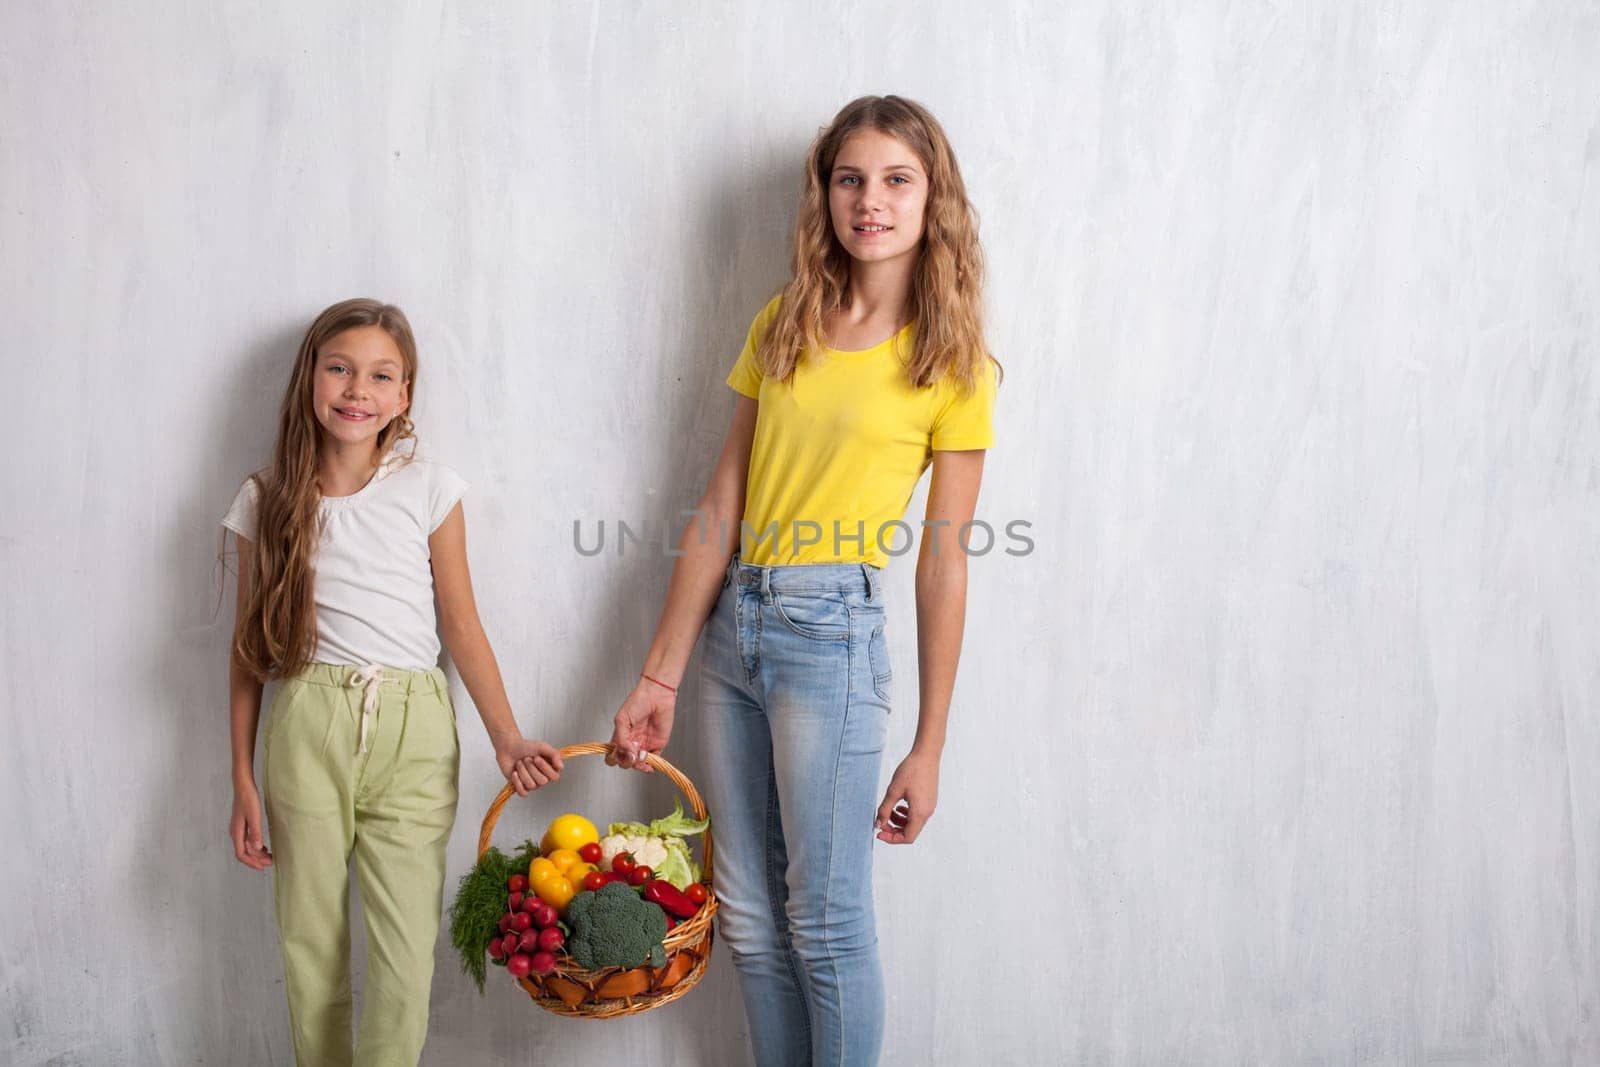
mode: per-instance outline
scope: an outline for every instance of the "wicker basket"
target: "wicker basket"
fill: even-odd
[[[700,981],[708,964],[713,940],[713,918],[718,906],[712,885],[713,842],[710,828],[703,833],[703,879],[709,898],[693,917],[679,922],[664,938],[665,966],[614,967],[591,971],[580,968],[565,954],[558,955],[556,970],[519,979],[519,983],[539,1007],[563,1016],[598,1019],[641,1013],[669,1004],[683,996]],[[703,820],[707,814],[702,800],[691,781],[667,761],[653,754],[646,754],[650,766],[666,774],[687,799],[694,818]],[[490,846],[492,833],[504,806],[515,793],[509,784],[495,798],[483,820],[478,845],[479,860]],[[608,753],[612,746],[603,742],[567,746],[559,750],[563,760]]]

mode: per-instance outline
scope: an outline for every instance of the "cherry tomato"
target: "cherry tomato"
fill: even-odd
[[[585,844],[578,850],[580,858],[585,862],[593,864],[599,864],[603,856],[602,848],[598,842],[590,842]]]
[[[601,889],[607,882],[607,877],[605,873],[597,870],[588,873],[583,880],[583,889],[591,891]]]
[[[623,852],[615,856],[612,863],[613,872],[626,877],[635,869],[636,865],[631,853]]]
[[[628,875],[628,881],[629,885],[637,887],[643,885],[653,877],[653,869],[647,865],[639,865],[634,867]]]
[[[690,901],[698,907],[704,904],[707,900],[709,895],[704,883],[692,883],[683,891]]]

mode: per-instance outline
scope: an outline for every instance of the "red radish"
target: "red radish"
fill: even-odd
[[[503,934],[509,931],[513,916],[510,912],[501,916],[498,925],[499,931]]]
[[[520,905],[520,910],[531,915],[536,913],[539,908],[543,906],[543,902],[535,893],[528,893],[524,897]]]
[[[529,929],[533,924],[533,917],[525,911],[511,915],[510,929],[519,933]]]
[[[548,952],[538,952],[533,955],[530,963],[532,970],[544,974],[554,970],[556,961],[554,955]]]
[[[503,939],[497,937],[491,939],[488,944],[487,949],[488,953],[493,960],[497,962],[503,962],[508,954],[504,951]]]
[[[513,893],[518,893],[525,892],[527,888],[527,879],[525,875],[519,874],[514,874],[508,878],[508,890]]]
[[[518,891],[514,891],[509,894],[509,908],[513,912],[518,911],[524,896],[523,892]]]
[[[561,949],[564,944],[564,936],[558,927],[550,927],[538,932],[537,947],[543,951],[553,953]]]
[[[554,906],[547,904],[543,904],[535,910],[532,917],[536,925],[542,929],[553,926],[558,920],[559,916]]]
[[[511,956],[507,962],[507,970],[514,978],[519,980],[528,976],[532,969],[532,961],[527,954],[518,953]]]
[[[518,951],[530,954],[541,949],[541,931],[530,929],[519,934]]]
[[[508,957],[515,953],[518,949],[521,936],[516,933],[508,933],[502,940],[502,957]]]

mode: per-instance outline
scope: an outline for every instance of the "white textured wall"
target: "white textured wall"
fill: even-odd
[[[268,882],[231,859],[224,659],[231,594],[219,601],[216,520],[241,476],[264,457],[289,355],[310,314],[347,294],[383,295],[409,309],[423,348],[418,413],[426,442],[475,481],[466,509],[482,608],[521,715],[561,742],[600,736],[646,645],[668,572],[659,555],[583,560],[570,547],[572,519],[658,518],[694,499],[733,404],[721,381],[750,318],[783,278],[799,156],[813,131],[854,94],[897,90],[932,105],[955,140],[981,214],[991,267],[992,341],[1009,370],[980,512],[1035,522],[1036,555],[977,562],[938,819],[914,849],[879,852],[877,889],[891,994],[887,1060],[896,1063],[1593,1063],[1600,1059],[1600,632],[1600,377],[1595,373],[1600,266],[1600,14],[1594,3],[1047,4],[613,3],[167,5],[10,2],[0,17],[0,331],[8,415],[0,423],[5,745],[0,746],[0,1061],[23,1064],[285,1063],[290,1058]],[[744,1039],[728,960],[680,1006],[642,1019],[590,1025],[544,1017],[503,981],[478,999],[441,946],[428,1062],[736,1062]],[[605,819],[659,808],[667,796],[589,762],[501,826],[508,841],[569,805]],[[497,775],[462,693],[466,764],[451,874],[464,871]],[[910,559],[891,570],[901,750],[914,722]],[[696,776],[692,686],[673,754]]]

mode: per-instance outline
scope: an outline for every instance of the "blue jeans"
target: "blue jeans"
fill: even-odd
[[[871,864],[891,682],[879,572],[860,563],[757,567],[734,558],[704,636],[701,681],[709,804],[715,831],[715,884],[720,900],[720,933],[738,973],[758,1065],[874,1065],[881,1052],[885,994],[873,914]]]

